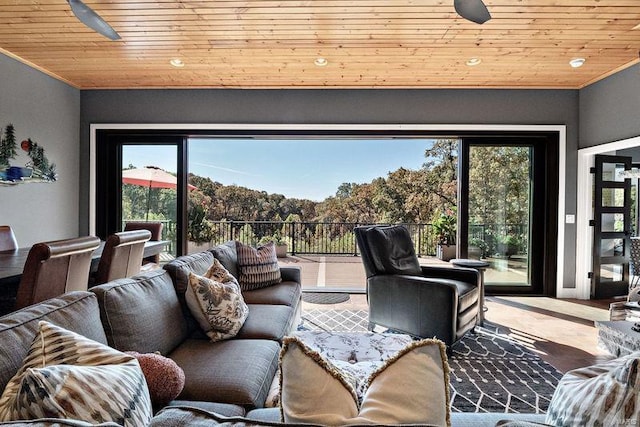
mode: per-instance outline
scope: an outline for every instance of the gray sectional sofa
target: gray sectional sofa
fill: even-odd
[[[201,331],[189,312],[184,297],[189,271],[202,275],[212,263],[214,256],[233,274],[237,274],[234,244],[228,243],[204,252],[177,258],[160,269],[144,273],[132,278],[117,280],[92,288],[90,292],[73,292],[10,314],[0,318],[0,386],[2,390],[21,366],[34,337],[40,320],[45,320],[122,351],[158,352],[174,360],[185,371],[185,386],[178,398],[156,414],[151,426],[215,425],[231,417],[239,422],[249,419],[268,424],[279,420],[280,414],[278,408],[263,409],[268,392],[276,374],[282,338],[295,329],[299,323],[301,307],[300,271],[296,268],[281,268],[282,283],[242,294],[249,307],[249,315],[237,336],[232,339],[213,343]],[[452,418],[453,426],[493,426],[497,420],[506,418],[506,414],[467,414],[453,413]],[[545,415],[509,416],[508,417],[542,422]]]

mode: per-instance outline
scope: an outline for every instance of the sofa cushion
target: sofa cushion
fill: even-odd
[[[166,406],[171,407],[183,407],[196,408],[228,417],[243,417],[246,413],[245,408],[237,405],[213,402],[178,400],[173,400]]]
[[[238,339],[215,342],[193,339],[188,339],[169,355],[185,372],[185,386],[178,398],[184,400],[204,401],[236,404],[247,408],[262,407],[266,398],[271,383],[277,369],[280,346],[277,342],[268,340],[248,340]]]
[[[243,326],[249,313],[248,308],[244,301],[239,287],[234,277],[223,283],[211,278],[205,277],[190,273],[189,278],[189,284],[185,296],[187,304],[193,316],[210,339],[214,342],[234,337]]]
[[[283,305],[261,305],[249,304],[249,314],[243,326],[237,334],[237,338],[248,339],[263,339],[279,341],[293,329],[293,322],[295,318],[293,308]]]
[[[235,277],[238,278],[237,260],[236,247],[235,241],[229,241],[222,244],[218,245],[214,247],[209,250],[214,256],[214,257],[220,261],[227,271]]]
[[[46,320],[59,326],[75,332],[106,345],[107,341],[104,330],[101,324],[98,303],[95,295],[89,292],[78,291],[65,294],[59,297],[42,302],[4,316],[0,318],[0,372],[0,390],[4,389],[6,385],[22,365],[23,361],[27,354],[33,339],[39,329],[39,320]]]
[[[187,405],[183,405],[178,407],[169,407],[160,411],[152,420],[149,427],[175,427],[179,426],[200,427],[208,427],[217,425],[221,425],[227,427],[276,427],[285,426],[285,424],[278,422],[257,421],[237,416],[226,417],[212,411],[208,411],[198,407],[194,407]],[[295,427],[326,427],[312,424],[286,424],[286,426]]]
[[[130,278],[119,279],[90,289],[98,296],[101,319],[110,345],[121,351],[136,351],[142,353],[159,352],[165,356],[188,337],[188,331],[186,322],[169,274],[160,268]]]
[[[0,399],[0,420],[7,421],[21,419],[35,419],[44,417],[69,418],[91,422],[117,422],[129,427],[134,427],[147,424],[152,416],[151,402],[143,373],[135,358],[105,345],[45,321],[39,321],[39,332],[34,336],[32,345],[23,365],[6,387]]]
[[[444,345],[441,341],[433,339],[412,342],[399,352],[390,358],[370,375],[362,402],[358,402],[353,380],[297,338],[289,337],[284,340],[280,364],[281,402],[282,417],[285,422],[306,422],[333,425],[364,424],[419,424],[450,425],[448,365]]]
[[[255,248],[236,241],[236,251],[238,258],[238,280],[242,290],[249,290],[256,289],[280,283],[282,280],[275,249],[275,244],[271,242]]]
[[[300,283],[291,281],[283,281],[277,285],[253,290],[249,290],[243,291],[243,295],[244,299],[247,304],[271,304],[286,305],[293,308],[297,307],[300,301],[302,293],[302,289]]]
[[[203,276],[213,263],[213,254],[209,250],[188,255],[181,256],[164,265],[163,268],[168,271],[173,281],[176,291],[179,296],[184,294],[187,288],[189,281],[189,273],[191,272]]]
[[[545,414],[530,414],[515,413],[507,414],[503,413],[469,412],[451,412],[451,425],[454,427],[495,427],[497,422],[507,419],[512,421],[527,422],[537,422],[543,425]],[[260,408],[249,411],[245,416],[246,419],[258,421],[260,425],[266,424],[270,425],[277,423],[281,420],[280,408]],[[285,425],[281,423],[278,425]]]
[[[214,258],[212,253],[208,251],[204,251],[193,254],[181,256],[162,266],[170,275],[176,292],[182,308],[184,316],[187,322],[188,330],[192,333],[200,330],[198,323],[192,316],[186,303],[185,294],[189,281],[189,272],[203,276],[213,263]]]

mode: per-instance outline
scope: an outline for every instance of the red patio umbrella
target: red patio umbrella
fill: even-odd
[[[150,193],[152,188],[177,189],[177,177],[156,166],[146,166],[142,168],[127,169],[122,171],[122,183],[136,185],[148,188],[147,203],[147,209],[146,220],[148,220],[148,215],[150,207]],[[187,186],[189,190],[198,189],[189,183]]]

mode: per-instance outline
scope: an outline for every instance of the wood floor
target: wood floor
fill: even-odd
[[[509,330],[511,336],[562,372],[611,359],[611,355],[597,346],[597,330],[594,325],[594,320],[609,320],[609,300],[598,301],[566,300],[543,297],[488,297],[486,303],[487,308],[486,321],[499,325]],[[303,311],[312,309],[327,310],[368,310],[365,295],[352,295],[348,302],[332,305],[309,304],[303,301]]]
[[[576,368],[590,365],[614,358],[604,350],[597,347],[597,330],[594,325],[594,320],[609,320],[608,306],[610,301],[563,300],[545,297],[488,297],[486,319],[490,322],[501,325],[509,329],[513,337],[536,353],[544,360],[563,372]]]

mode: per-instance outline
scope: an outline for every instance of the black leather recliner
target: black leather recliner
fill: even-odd
[[[377,325],[422,338],[436,337],[445,343],[449,353],[452,345],[460,339],[476,325],[479,311],[479,291],[480,275],[476,270],[459,268],[420,266],[410,234],[404,226],[364,226],[354,228],[367,278],[367,294],[369,306],[369,329],[372,330]]]

